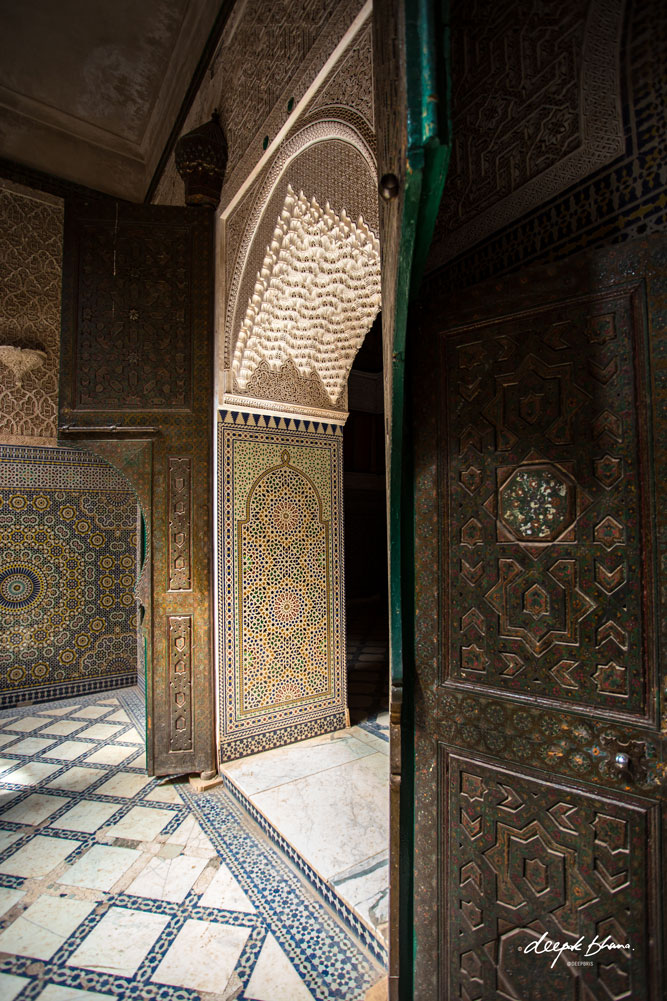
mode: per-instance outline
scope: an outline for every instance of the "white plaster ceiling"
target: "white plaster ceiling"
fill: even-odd
[[[138,201],[142,200],[166,143],[221,5],[220,0],[0,0],[0,156],[30,167],[116,195]]]

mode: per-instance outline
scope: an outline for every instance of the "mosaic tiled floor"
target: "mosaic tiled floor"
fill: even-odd
[[[130,998],[160,1001],[300,1001],[359,1001],[384,972],[225,791],[195,795],[187,784],[162,785],[146,776],[141,728],[141,702],[136,688],[0,712],[0,1001],[95,1001]]]
[[[388,715],[375,716],[363,727],[357,726],[225,763],[220,767],[227,786],[265,830],[297,864],[315,887],[328,899],[380,960],[385,961],[388,912],[389,776]]]

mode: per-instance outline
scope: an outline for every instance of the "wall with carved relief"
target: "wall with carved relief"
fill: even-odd
[[[225,759],[346,726],[346,706],[342,542],[342,426],[347,416],[347,379],[355,356],[380,309],[380,259],[373,103],[371,4],[350,0],[334,5],[312,0],[295,7],[249,1],[233,15],[183,128],[184,133],[203,123],[217,106],[229,146],[229,160],[218,213],[216,290],[218,402],[221,418],[218,433],[219,720],[221,757]],[[184,196],[171,158],[157,189],[156,202],[179,203]]]
[[[57,423],[61,309],[64,200],[58,196],[0,178],[0,635],[0,707],[28,699],[37,702],[138,683],[137,619],[138,499],[120,473],[87,451],[57,447]]]
[[[516,0],[501,4],[476,0],[451,7],[453,153],[430,255],[430,289],[457,289],[530,263],[562,259],[581,250],[626,241],[664,229],[667,198],[667,174],[664,141],[667,130],[664,66],[667,59],[663,9],[658,0],[567,0],[554,6],[538,0]]]
[[[56,432],[62,257],[63,200],[54,196],[0,179],[0,442],[19,444],[46,444],[55,442]]]

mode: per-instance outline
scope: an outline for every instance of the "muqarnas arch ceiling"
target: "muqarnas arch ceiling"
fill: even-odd
[[[302,379],[320,382],[329,407],[343,406],[347,378],[354,358],[380,307],[380,252],[378,240],[360,215],[355,223],[344,210],[338,215],[327,202],[324,207],[288,185],[283,207],[265,256],[236,341],[232,365],[235,388],[243,391],[271,392],[271,376],[292,369]]]
[[[380,307],[380,259],[376,170],[372,136],[359,117],[349,112],[347,121],[317,118],[298,127],[282,145],[271,162],[230,212],[223,209],[222,237],[224,268],[224,328],[220,330],[220,366],[224,371],[222,406],[247,406],[279,413],[294,412],[327,420],[346,413],[346,379],[355,356]]]

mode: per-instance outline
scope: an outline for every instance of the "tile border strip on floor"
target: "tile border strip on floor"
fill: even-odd
[[[326,904],[333,908],[348,928],[372,954],[375,959],[386,967],[388,966],[388,949],[379,938],[339,895],[331,885],[325,881],[267,819],[228,776],[222,774],[223,786],[260,827],[272,842],[282,851],[307,879]]]
[[[388,743],[390,742],[389,727],[378,722],[378,713],[365,720],[355,724],[357,726],[369,733]]]

